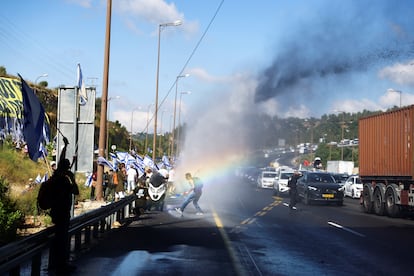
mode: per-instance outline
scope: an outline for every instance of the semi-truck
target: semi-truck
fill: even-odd
[[[363,190],[360,200],[363,211],[367,213],[374,213],[378,215],[386,215],[392,217],[397,217],[406,211],[412,211],[414,206],[414,154],[413,150],[414,142],[414,105],[409,106],[365,117],[359,120],[359,173],[363,186]]]

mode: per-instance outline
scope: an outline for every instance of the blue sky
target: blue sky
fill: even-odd
[[[145,128],[148,110],[152,113],[153,108],[149,107],[155,100],[158,24],[182,20],[182,26],[163,28],[161,35],[159,92],[161,127],[170,129],[173,112],[176,76],[188,73],[189,77],[179,79],[177,92],[191,91],[190,95],[182,94],[182,120],[189,121],[195,118],[203,118],[203,112],[212,111],[215,119],[222,120],[226,115],[224,109],[241,109],[281,116],[316,117],[337,111],[356,112],[365,109],[372,110],[385,109],[399,104],[401,94],[403,105],[413,104],[414,68],[414,18],[412,14],[414,1],[356,1],[300,0],[288,1],[266,0],[253,1],[229,0],[168,1],[158,0],[114,0],[112,10],[109,79],[110,119],[119,121],[130,129],[131,116],[134,109],[133,132],[142,132]],[[48,81],[50,87],[76,85],[76,65],[80,62],[87,85],[96,85],[98,97],[102,91],[106,14],[106,0],[17,0],[4,2],[0,11],[0,65],[5,66],[9,74],[20,74],[27,80],[34,81],[45,72],[49,75],[38,79]],[[224,107],[216,108],[223,102],[227,103]],[[403,92],[392,93],[389,88]]]

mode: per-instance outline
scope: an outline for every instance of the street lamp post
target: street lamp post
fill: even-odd
[[[40,78],[44,77],[48,77],[48,75],[49,74],[45,73],[39,76],[35,79],[35,84],[37,84],[37,82]]]
[[[181,111],[182,95],[185,94],[191,94],[190,90],[185,92],[181,92],[180,95],[178,118],[178,122],[177,137],[177,143],[176,152],[177,156],[179,152],[180,136],[180,123],[181,125],[180,117]]]
[[[133,109],[131,113],[131,121],[130,136],[130,141],[129,150],[131,153],[132,147],[132,143],[133,127],[133,115],[134,111],[139,110],[141,109],[140,105],[139,107]]]
[[[178,26],[182,24],[181,20],[177,20],[177,21],[171,23],[167,23],[159,24],[158,33],[158,54],[157,63],[156,84],[156,88],[155,103],[154,122],[154,126],[153,147],[153,156],[152,156],[155,163],[156,151],[156,147],[157,127],[158,106],[158,99],[159,79],[159,74],[160,54],[160,40],[162,27],[163,28],[170,26]]]
[[[346,126],[345,125],[345,120],[344,115],[345,117],[345,111],[339,110],[332,110],[336,113],[342,113],[341,130],[341,140],[339,144],[337,145],[341,144],[341,160],[345,159],[344,158],[344,143],[343,145],[344,139],[344,130]]]
[[[174,152],[174,142],[175,144],[174,135],[175,131],[176,113],[177,97],[178,85],[178,80],[181,78],[187,77],[190,75],[188,74],[184,74],[186,75],[181,75],[177,76],[176,81],[176,87],[175,94],[174,107],[173,124],[172,133],[172,137],[171,154],[169,155],[173,156]]]
[[[160,125],[160,135],[159,144],[159,148],[161,151],[161,153],[163,153],[162,148],[162,143],[163,129],[162,131],[163,123],[163,115],[166,110],[164,110],[166,109],[162,110],[161,114]]]
[[[388,91],[386,92],[393,93],[399,93],[399,101],[400,99],[399,104],[400,109],[402,105],[402,91],[400,90],[396,90],[392,88],[390,88],[386,90]]]
[[[146,135],[145,146],[144,153],[146,154],[148,151],[148,135],[149,119],[149,114],[151,106],[153,106],[153,104],[149,104],[151,105],[148,105],[147,115],[146,130]]]
[[[108,155],[109,145],[109,123],[110,119],[109,121],[110,111],[110,101],[113,99],[119,99],[120,97],[121,96],[117,96],[113,97],[109,97],[107,101],[108,105],[108,117],[106,131],[107,131],[106,136],[107,134],[106,141],[106,157],[108,160],[109,153]]]
[[[173,113],[171,113],[170,115],[169,130],[170,128],[169,144],[168,143],[169,147],[169,154],[168,154],[171,158],[172,156],[172,149],[173,143],[172,134],[173,130],[172,128],[173,122],[172,124],[173,118]]]

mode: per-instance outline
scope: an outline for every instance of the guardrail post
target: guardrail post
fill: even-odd
[[[32,270],[31,275],[34,276],[40,275],[41,261],[41,252],[39,252],[39,253],[34,256],[33,255],[31,270]]]

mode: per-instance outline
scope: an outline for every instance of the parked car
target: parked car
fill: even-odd
[[[287,186],[288,184],[289,179],[291,178],[294,172],[294,171],[290,169],[288,170],[280,170],[275,180],[274,185],[274,195],[279,196],[283,194],[287,194],[288,193],[290,188]]]
[[[302,176],[298,180],[297,184],[297,188],[299,199],[304,201],[305,204],[310,204],[313,202],[334,202],[338,205],[343,205],[344,192],[343,191],[344,189],[342,185],[335,180],[331,173],[316,171],[305,171]]]
[[[344,195],[353,198],[360,198],[363,189],[363,185],[358,175],[352,175],[345,181],[344,186]]]
[[[257,179],[257,187],[260,188],[273,188],[275,179],[277,176],[277,172],[275,171],[262,171],[259,175]]]

